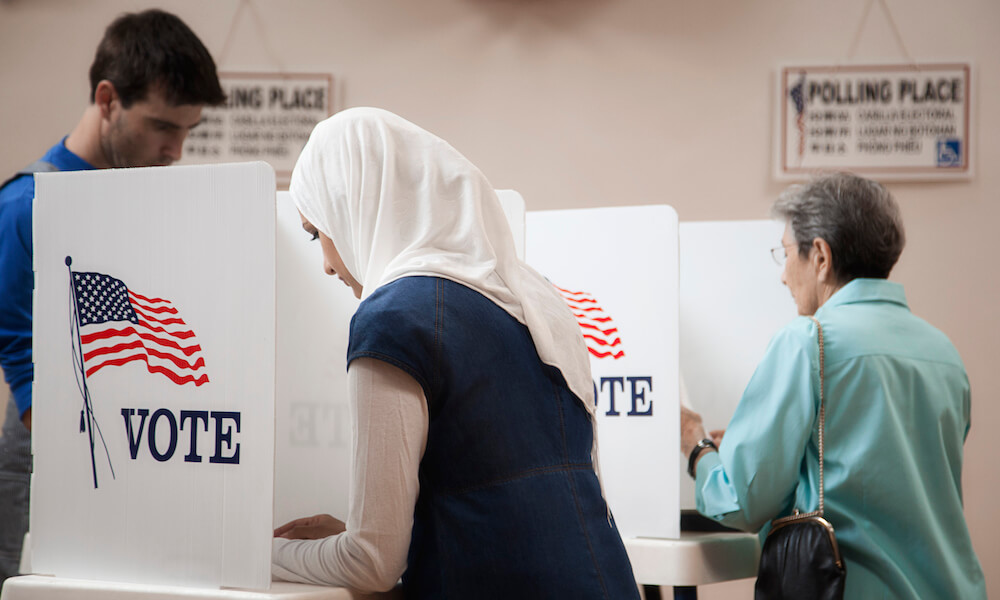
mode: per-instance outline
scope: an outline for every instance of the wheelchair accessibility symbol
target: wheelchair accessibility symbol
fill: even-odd
[[[955,167],[962,166],[962,161],[961,140],[952,138],[937,139],[936,156],[936,164],[940,167]]]

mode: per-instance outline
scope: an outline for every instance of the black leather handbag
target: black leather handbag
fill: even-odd
[[[824,517],[824,503],[823,486],[825,402],[824,397],[824,351],[822,326],[815,318],[811,317],[817,326],[819,335],[820,391],[820,409],[818,433],[819,477],[819,510],[808,513],[800,513],[797,508],[792,515],[774,520],[762,549],[754,600],[843,600],[846,575],[846,567],[840,552],[832,525]]]

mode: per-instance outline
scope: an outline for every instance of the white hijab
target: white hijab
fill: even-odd
[[[482,294],[527,327],[541,360],[559,369],[571,389],[594,420],[594,398],[589,359],[581,331],[570,310],[551,283],[517,258],[511,233],[495,191],[480,170],[445,141],[388,111],[372,108],[354,108],[340,112],[316,125],[294,168],[289,191],[299,212],[318,230],[331,239],[352,276],[362,285],[362,301],[383,285],[406,276],[420,275],[437,276],[458,282]]]

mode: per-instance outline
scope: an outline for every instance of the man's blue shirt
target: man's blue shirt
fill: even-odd
[[[22,416],[31,405],[31,386],[33,375],[32,350],[32,304],[33,282],[32,247],[32,203],[34,196],[34,176],[21,175],[0,189],[0,363],[14,399]],[[65,148],[65,138],[46,152],[42,159],[65,171],[91,170],[95,167]]]

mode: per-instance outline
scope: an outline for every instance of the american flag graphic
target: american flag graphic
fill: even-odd
[[[806,117],[804,91],[806,76],[805,72],[801,72],[798,82],[789,91],[790,96],[795,106],[796,114],[796,125],[799,135],[798,154],[800,161],[804,155],[806,135],[805,122]]]
[[[118,366],[135,361],[144,361],[149,373],[159,373],[179,385],[190,383],[199,386],[209,381],[199,343],[172,303],[162,298],[147,298],[132,291],[120,280],[105,274],[90,272],[71,272],[71,276],[85,376],[90,376],[107,366]]]
[[[588,349],[591,354],[600,359],[609,357],[616,360],[626,356],[620,346],[622,342],[617,329],[610,317],[591,294],[587,292],[568,290],[555,286],[571,309],[581,328]]]

